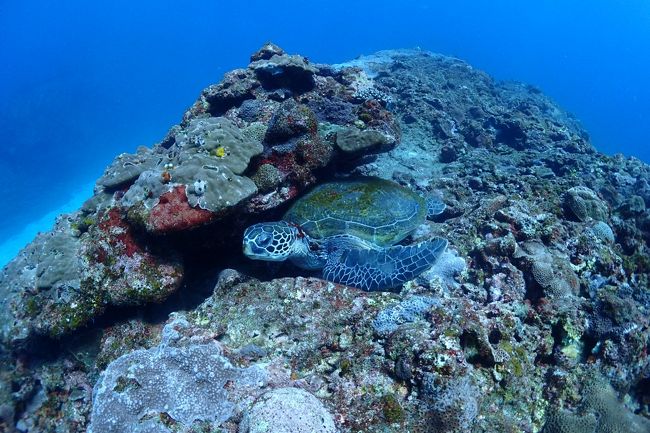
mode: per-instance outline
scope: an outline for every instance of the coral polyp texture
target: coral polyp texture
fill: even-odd
[[[51,231],[39,234],[0,274],[0,432],[316,432],[509,433],[650,432],[650,361],[648,357],[650,292],[650,167],[636,159],[597,153],[579,123],[536,88],[521,83],[500,83],[461,60],[418,50],[384,51],[336,65],[317,64],[269,42],[251,56],[249,66],[225,73],[220,82],[206,87],[159,143],[117,156],[97,181],[94,192],[76,213],[60,216]],[[396,251],[444,237],[448,246],[433,267],[385,292],[368,292],[319,278],[321,274],[286,263],[279,266],[249,260],[241,253],[244,229],[262,222],[282,221],[291,206],[319,185],[371,177],[401,185],[415,204],[435,200],[437,212],[429,219],[420,218],[397,240]],[[339,212],[327,197],[312,212]],[[394,211],[400,199],[372,202]],[[341,224],[333,235],[349,236],[350,225]],[[351,203],[352,212],[370,209],[365,203]]]
[[[221,347],[216,342],[204,337],[202,342],[197,336],[190,342],[182,333],[190,324],[180,316],[166,325],[160,345],[149,349],[136,350],[122,356],[109,364],[96,383],[93,395],[92,421],[88,431],[94,433],[123,432],[148,432],[163,429],[170,424],[177,426],[208,425],[218,426],[233,416],[241,401],[251,400],[256,391],[267,383],[267,372],[261,367],[256,365],[245,368],[236,368],[223,356]]]

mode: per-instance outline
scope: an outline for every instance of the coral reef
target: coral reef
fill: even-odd
[[[9,432],[150,431],[173,432],[236,432],[283,431],[505,433],[650,432],[650,361],[648,357],[650,293],[650,167],[636,159],[598,154],[578,122],[532,85],[498,82],[458,59],[416,50],[383,51],[338,65],[317,64],[268,43],[251,56],[250,66],[226,73],[221,82],[207,87],[160,143],[117,157],[97,182],[95,193],[78,212],[60,217],[52,230],[38,235],[0,274],[0,430]],[[241,233],[252,223],[279,220],[294,199],[319,182],[360,176],[376,176],[396,182],[425,197],[442,197],[444,211],[421,225],[407,242],[445,237],[451,246],[434,267],[396,293],[366,292],[321,280],[285,263],[280,267],[246,261],[241,252]]]
[[[30,346],[34,336],[61,337],[69,332],[82,328],[105,311],[108,306],[123,305],[137,305],[164,300],[180,286],[184,270],[180,258],[174,253],[159,256],[139,240],[119,209],[111,208],[105,211],[100,211],[91,218],[76,214],[60,217],[52,231],[41,234],[8,265],[0,276],[0,292],[2,296],[0,303],[1,332],[0,336],[3,343],[11,347]]]

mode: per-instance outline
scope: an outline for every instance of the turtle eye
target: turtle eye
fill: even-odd
[[[258,235],[256,242],[260,247],[264,247],[268,246],[271,242],[273,237],[272,236],[272,235],[266,232],[263,232]]]

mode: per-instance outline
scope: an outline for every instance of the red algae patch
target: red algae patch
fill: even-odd
[[[149,225],[153,232],[161,233],[176,232],[203,225],[212,221],[216,218],[216,214],[207,210],[191,207],[187,199],[186,192],[186,187],[183,185],[174,188],[170,191],[161,195],[159,202],[152,210],[149,217]]]

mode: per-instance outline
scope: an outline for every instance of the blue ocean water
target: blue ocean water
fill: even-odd
[[[650,162],[650,88],[647,84],[647,72],[650,68],[650,4],[643,0],[582,0],[524,2],[508,0],[404,1],[263,1],[229,2],[202,0],[178,2],[168,0],[93,2],[74,0],[34,2],[0,2],[0,180],[2,187],[0,238],[0,265],[9,260],[39,230],[47,230],[58,210],[72,210],[92,192],[92,183],[116,154],[159,141],[206,85],[217,82],[225,71],[248,64],[248,55],[270,39],[291,53],[300,53],[317,62],[337,63],[381,49],[415,47],[460,57],[497,78],[533,83],[582,120],[597,148],[608,153],[621,152]]]

